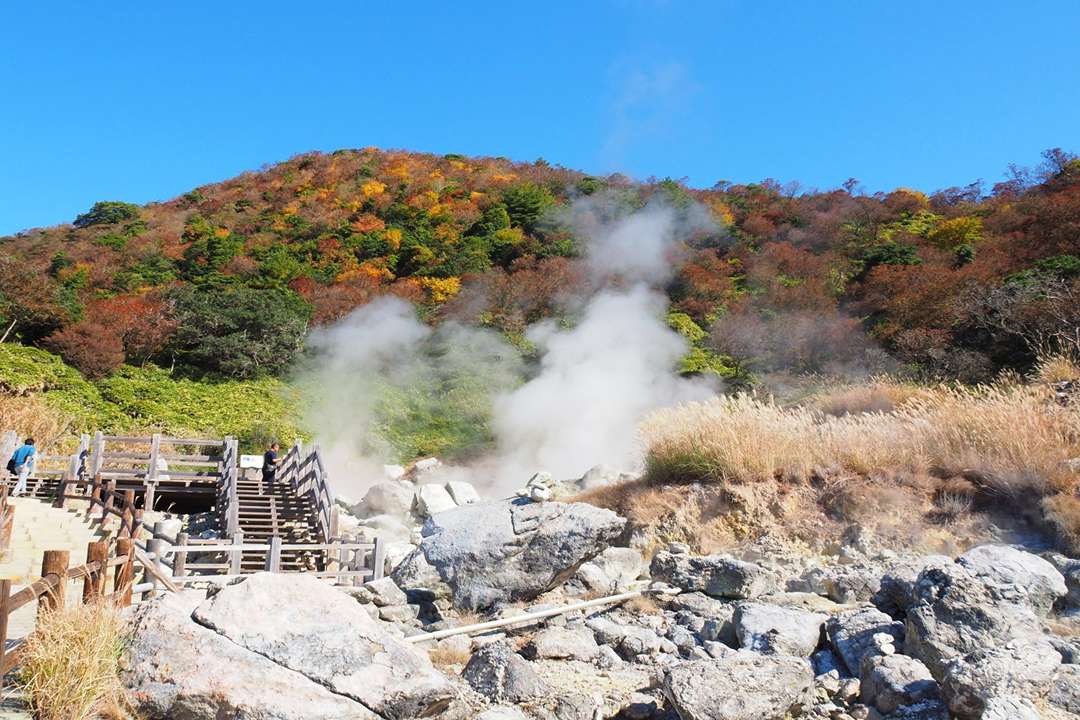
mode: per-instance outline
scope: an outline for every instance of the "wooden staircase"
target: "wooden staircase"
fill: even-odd
[[[239,528],[243,533],[243,543],[268,543],[274,534],[280,537],[283,545],[319,542],[317,529],[313,519],[313,503],[309,496],[298,497],[289,483],[280,481],[266,484],[261,478],[249,479],[237,478]],[[298,550],[283,550],[281,557],[282,571],[297,571],[321,569],[324,563],[323,553]],[[264,569],[265,554],[244,552],[241,563],[244,572],[252,572]]]

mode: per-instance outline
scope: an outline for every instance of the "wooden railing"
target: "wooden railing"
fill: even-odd
[[[182,438],[167,436],[157,433],[149,437],[107,435],[97,432],[89,451],[90,459],[87,474],[105,479],[141,481],[144,486],[145,507],[152,510],[158,486],[167,481],[174,486],[217,482],[226,475],[229,459],[225,455],[231,439]],[[178,448],[193,448],[196,452],[174,452]],[[109,450],[110,444],[121,445],[120,449]],[[161,469],[162,461],[168,470]],[[233,454],[232,463],[237,459]]]
[[[12,584],[10,579],[0,579],[0,679],[18,665],[24,646],[22,642],[7,648],[8,620],[11,613],[29,603],[37,600],[39,613],[60,609],[65,605],[67,584],[70,580],[83,579],[82,603],[109,602],[120,607],[130,606],[135,589],[134,580],[135,547],[133,539],[118,539],[115,543],[105,540],[90,543],[87,548],[87,563],[69,568],[70,554],[65,550],[45,551],[42,562],[41,579],[12,594]],[[111,594],[105,594],[109,571],[115,567]]]
[[[304,572],[318,577],[335,579],[340,584],[357,584],[383,577],[385,561],[385,543],[377,538],[372,543],[360,543],[345,539],[322,544],[302,543],[283,543],[278,535],[273,537],[269,543],[244,543],[242,539],[230,541],[190,539],[182,535],[178,545],[154,545],[156,557],[173,556],[172,564],[165,563],[172,571],[171,581],[179,585],[194,582],[217,582],[235,579],[245,574],[241,565],[244,555],[250,557],[253,553],[263,559],[261,571],[282,572],[281,558],[284,551],[325,552],[330,559],[325,570]],[[207,559],[211,555],[225,555],[225,560]]]
[[[238,488],[239,446],[238,441],[232,438],[226,438],[222,458],[222,481],[219,486],[216,506],[220,525],[226,538],[233,538],[239,531],[239,492]]]
[[[329,483],[328,475],[318,445],[314,446],[311,452],[305,455],[301,442],[297,441],[282,460],[281,478],[289,483],[298,498],[308,497],[311,501],[312,507],[310,520],[317,530],[320,542],[327,543],[337,538],[339,531],[339,510],[336,505],[336,497]]]

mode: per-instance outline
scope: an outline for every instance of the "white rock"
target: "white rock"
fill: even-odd
[[[458,506],[472,504],[482,500],[472,484],[464,481],[452,480],[445,484],[445,488],[453,500]]]
[[[430,517],[438,513],[453,509],[457,506],[450,494],[441,484],[429,483],[420,487],[415,496],[417,513],[424,517]]]
[[[539,486],[535,486],[530,489],[529,496],[533,501],[540,502],[544,502],[551,499],[553,494],[550,488]]]
[[[392,541],[385,544],[385,557],[386,561],[384,569],[384,574],[389,575],[407,557],[411,554],[416,547],[413,543],[405,541]]]
[[[396,480],[401,478],[407,473],[404,467],[400,465],[384,465],[383,468],[384,476],[389,480]]]
[[[416,472],[424,472],[440,466],[441,462],[436,457],[429,457],[415,462],[413,466]]]

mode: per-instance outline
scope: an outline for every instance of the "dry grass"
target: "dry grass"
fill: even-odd
[[[909,401],[926,393],[925,389],[914,385],[895,382],[882,378],[873,380],[865,384],[840,386],[811,399],[808,404],[825,415],[839,417],[872,413],[887,413],[892,412]]]
[[[1061,352],[1052,354],[1045,354],[1040,357],[1033,377],[1038,381],[1051,384],[1070,382],[1080,380],[1080,356],[1075,352]]]
[[[437,668],[443,671],[460,668],[466,665],[471,657],[471,651],[444,645],[437,645],[428,650],[429,657],[433,665]]]
[[[116,609],[103,603],[67,607],[39,617],[34,631],[27,639],[18,681],[25,692],[37,720],[87,720],[100,717],[124,718],[129,716],[119,677],[119,665],[127,630]]]
[[[1054,528],[1062,547],[1072,554],[1080,554],[1080,497],[1071,493],[1060,493],[1043,500],[1042,505],[1043,512],[1049,524]]]
[[[38,397],[30,396],[0,395],[0,428],[16,431],[20,438],[34,437],[39,447],[51,447],[62,438],[71,433],[71,420],[47,407]]]
[[[1064,460],[1080,455],[1080,415],[1075,408],[1056,407],[1043,387],[1006,383],[976,388],[940,387],[914,394],[893,411],[833,416],[811,407],[782,408],[773,402],[742,394],[658,411],[644,422],[643,435],[649,448],[648,476],[652,482],[666,483],[691,481],[744,483],[785,476],[806,477],[814,467],[829,467],[860,474],[906,472],[924,473],[931,469],[944,469],[946,475],[965,473],[990,492],[1016,497],[1032,490],[1040,496],[1071,487],[1076,479],[1065,469]]]

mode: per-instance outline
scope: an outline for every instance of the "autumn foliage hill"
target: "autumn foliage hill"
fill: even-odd
[[[1060,150],[1048,151],[1036,170],[1010,169],[1009,179],[991,187],[975,184],[926,194],[909,188],[867,195],[853,181],[838,189],[811,192],[769,181],[694,189],[672,180],[634,182],[622,176],[598,178],[548,164],[365,148],[305,155],[158,203],[99,202],[68,224],[0,238],[0,318],[12,339],[56,352],[90,378],[105,377],[122,366],[152,363],[189,375],[239,379],[279,375],[290,365],[311,326],[332,322],[378,295],[392,293],[417,303],[432,323],[451,318],[493,327],[513,338],[530,323],[558,311],[559,297],[577,282],[581,244],[560,212],[576,199],[600,193],[628,210],[658,195],[678,208],[699,202],[711,215],[717,228],[689,240],[669,292],[675,313],[671,321],[703,351],[728,358],[747,374],[781,369],[822,373],[848,366],[896,365],[936,377],[983,380],[1005,368],[1026,369],[1041,350],[1077,342],[1080,308],[1080,159]]]

